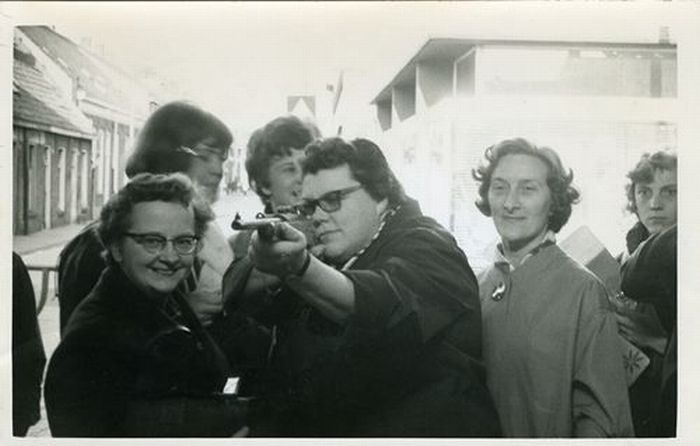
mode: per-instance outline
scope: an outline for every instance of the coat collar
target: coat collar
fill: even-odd
[[[120,267],[116,265],[110,265],[104,271],[96,287],[102,290],[99,294],[104,295],[106,299],[116,306],[121,307],[125,311],[135,316],[140,315],[148,316],[158,312],[164,306],[166,297],[159,299],[155,299],[146,295],[146,294],[133,284]]]
[[[639,221],[626,233],[626,243],[627,249],[629,254],[633,253],[641,243],[649,237],[649,232],[643,224]]]

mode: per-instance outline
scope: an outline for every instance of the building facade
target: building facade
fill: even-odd
[[[126,181],[124,165],[140,128],[150,112],[157,106],[158,100],[136,81],[116,67],[47,26],[20,26],[15,28],[15,42],[25,48],[35,59],[36,66],[63,96],[68,98],[89,121],[92,127],[92,150],[90,154],[89,167],[92,184],[89,200],[91,207],[91,215],[97,215],[101,207]]]
[[[574,173],[574,183],[583,195],[563,233],[562,238],[584,224],[614,253],[624,245],[624,233],[634,218],[624,211],[626,173],[643,153],[666,148],[675,149],[677,144],[677,68],[676,45],[669,43],[625,43],[430,39],[374,99],[382,144],[389,149],[390,161],[411,194],[420,200],[426,212],[450,228],[477,268],[487,263],[497,239],[492,223],[476,209],[477,185],[471,172],[482,160],[487,147],[507,138],[523,137],[537,144],[555,148]]]
[[[91,123],[78,109],[36,66],[36,59],[21,45],[14,45],[13,83],[13,170],[14,174],[13,191],[13,234],[23,235],[58,226],[86,221],[92,218],[93,183],[90,162],[92,155],[93,129]]]

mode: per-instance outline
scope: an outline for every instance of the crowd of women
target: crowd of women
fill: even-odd
[[[172,102],[155,110],[143,128],[125,171],[131,180],[102,208],[101,215],[64,248],[58,265],[62,340],[50,359],[44,387],[51,435],[73,437],[182,436],[369,437],[593,437],[674,436],[676,420],[676,155],[666,150],[644,156],[629,172],[628,207],[639,219],[627,236],[627,251],[620,255],[622,290],[608,290],[596,276],[557,246],[557,236],[581,197],[556,151],[517,137],[487,147],[482,163],[472,171],[479,188],[476,207],[492,220],[501,238],[490,267],[475,275],[451,233],[421,211],[391,171],[379,147],[367,139],[322,138],[315,127],[292,116],[279,117],[252,133],[245,161],[251,187],[261,197],[265,213],[281,217],[264,231],[243,231],[228,241],[214,222],[210,205],[215,202],[232,135],[218,118],[187,102]]]

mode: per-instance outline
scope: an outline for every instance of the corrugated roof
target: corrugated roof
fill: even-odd
[[[26,62],[24,58],[15,56],[13,67],[13,121],[33,123],[39,127],[49,129],[58,133],[65,132],[73,134],[77,133],[89,138],[93,132],[91,121],[67,98],[60,94],[60,90],[48,80],[41,71]]]
[[[127,98],[110,82],[111,76],[102,69],[92,58],[82,50],[80,46],[46,26],[20,26],[19,29],[60,66],[73,78],[78,80],[78,85],[85,90],[87,97],[117,106],[128,102]]]
[[[504,45],[550,47],[570,47],[593,48],[601,47],[627,49],[675,49],[677,45],[670,43],[647,43],[579,41],[511,40],[445,38],[430,38],[424,44],[398,72],[389,83],[385,85],[372,101],[372,104],[390,99],[392,87],[407,81],[415,77],[415,66],[420,62],[436,59],[447,60],[453,60],[464,54],[472,47],[479,45]]]

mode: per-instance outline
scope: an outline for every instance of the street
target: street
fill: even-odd
[[[253,218],[262,207],[260,200],[252,191],[247,194],[237,193],[230,195],[222,194],[219,201],[213,206],[217,223],[227,237],[236,233],[229,226],[238,211],[245,218]],[[48,299],[38,318],[46,356],[48,360],[60,341],[59,318],[59,307],[55,287],[56,283],[55,274],[51,274],[49,282]],[[57,246],[52,243],[50,247],[41,249],[25,254],[20,253],[26,265],[46,265],[57,264],[59,255],[65,243]],[[27,437],[49,437],[50,433],[45,411],[44,403],[42,398],[41,407],[42,413],[40,421],[29,429]],[[41,274],[37,272],[30,272],[37,299],[39,298],[41,282]],[[46,238],[46,234],[37,233],[33,236],[37,238],[41,237]]]

